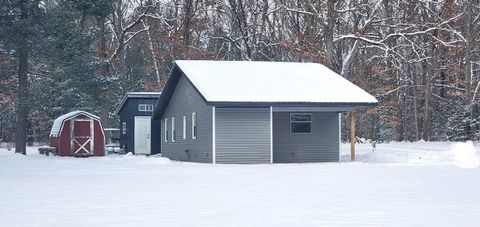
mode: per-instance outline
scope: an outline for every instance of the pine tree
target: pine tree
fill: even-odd
[[[17,60],[17,77],[16,110],[16,124],[15,153],[26,154],[27,128],[28,104],[28,85],[29,57],[32,48],[36,45],[35,40],[44,15],[44,12],[41,8],[40,0],[7,0],[2,2],[0,10],[2,18],[2,25],[0,28],[1,39],[15,52],[14,56]]]
[[[478,118],[472,117],[471,110],[468,106],[461,105],[454,108],[447,122],[447,139],[451,141],[461,141],[474,140],[479,139],[480,134],[477,131],[480,125],[480,121]]]
[[[14,60],[17,68],[17,76],[16,81],[18,89],[16,96],[16,152],[24,154],[29,135],[45,141],[48,137],[48,130],[51,126],[52,120],[61,114],[78,109],[99,113],[97,106],[102,104],[101,100],[109,82],[108,78],[102,77],[99,73],[104,61],[99,59],[96,52],[92,47],[97,38],[99,30],[94,26],[86,26],[80,29],[78,23],[84,16],[78,5],[83,2],[59,1],[47,3],[40,1],[8,1],[1,6],[2,20],[2,26],[0,26],[0,43],[4,42],[8,53],[12,53],[9,58]],[[30,83],[27,87],[27,80]]]

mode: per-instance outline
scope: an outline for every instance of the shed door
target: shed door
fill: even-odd
[[[88,119],[89,120],[83,119],[74,119],[70,121],[71,123],[71,154],[81,156],[89,155],[93,155],[93,147],[94,143],[93,138],[93,121]]]
[[[137,116],[135,117],[134,126],[134,148],[135,146],[134,153],[137,154],[151,154],[151,117],[147,116]]]

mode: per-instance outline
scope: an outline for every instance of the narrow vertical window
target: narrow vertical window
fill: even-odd
[[[194,111],[192,114],[192,139],[196,139],[197,137],[197,123],[196,114]]]
[[[122,134],[124,134],[125,136],[126,132],[126,122],[122,122]]]
[[[175,118],[176,117],[172,117],[172,128],[171,126],[172,132],[172,142],[175,142],[176,138],[175,136],[176,134]]]
[[[186,138],[186,116],[183,116],[183,140],[187,139]]]
[[[165,118],[164,121],[164,142],[168,142],[168,118]]]

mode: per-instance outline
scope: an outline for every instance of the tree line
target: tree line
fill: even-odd
[[[161,91],[175,59],[196,59],[311,62],[321,63],[373,94],[381,103],[372,109],[359,109],[358,135],[375,140],[467,140],[480,138],[478,106],[480,83],[480,0],[226,0],[3,0],[0,7],[0,141],[15,141],[20,153],[26,141],[47,141],[52,119],[71,110],[82,109],[101,115],[106,127],[117,127],[113,110],[127,91]],[[343,124],[345,135],[348,128],[348,124]]]

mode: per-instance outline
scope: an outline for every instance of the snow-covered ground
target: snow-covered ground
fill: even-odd
[[[28,156],[16,155],[5,149],[0,149],[0,226],[224,226],[480,226],[480,167],[478,169],[479,147],[470,144],[430,143],[420,142],[379,144],[373,153],[371,145],[358,145],[358,162],[349,162],[349,144],[342,145],[342,163],[239,165],[219,165],[173,162],[161,157],[123,156],[114,155],[100,158],[47,157],[36,154],[36,148],[28,148]]]

